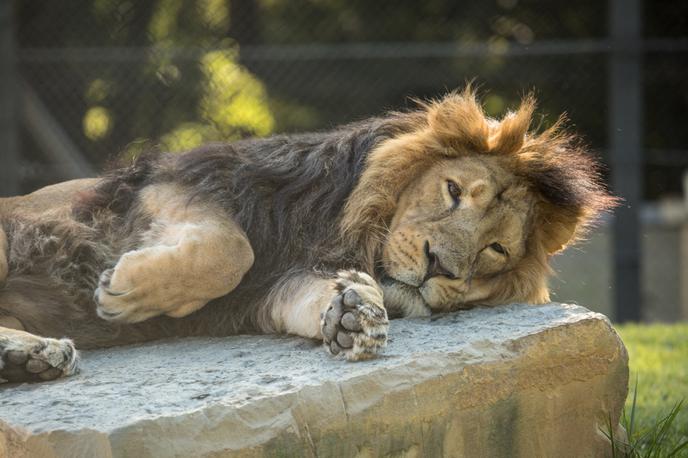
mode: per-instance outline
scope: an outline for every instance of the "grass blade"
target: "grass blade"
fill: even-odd
[[[612,426],[612,421],[611,414],[608,415],[609,434],[609,438],[611,443],[612,449],[612,458],[616,458],[617,454],[616,455],[617,448],[616,439],[615,441],[614,434],[614,429]]]
[[[633,400],[631,405],[630,422],[628,426],[627,433],[629,437],[633,437],[635,422],[635,416],[637,403],[638,381],[638,372],[636,375],[633,396]]]
[[[667,458],[671,458],[675,456],[677,456],[678,452],[687,447],[688,445],[688,439],[673,449],[667,456]]]

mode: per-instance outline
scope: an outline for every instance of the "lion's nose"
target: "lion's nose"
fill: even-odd
[[[442,276],[446,277],[450,279],[456,279],[457,277],[450,271],[442,265],[440,260],[438,256],[430,250],[429,241],[426,240],[424,246],[424,250],[427,260],[427,268],[423,283],[429,279],[438,276]]]

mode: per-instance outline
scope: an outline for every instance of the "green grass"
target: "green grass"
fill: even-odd
[[[627,430],[633,416],[633,426],[630,436],[631,445],[635,446],[635,456],[650,456],[665,457],[688,440],[688,350],[688,323],[668,325],[657,324],[649,325],[620,325],[616,327],[628,350],[631,379],[631,385],[625,411]],[[688,457],[688,445],[678,450],[674,456]],[[634,386],[637,379],[637,390],[634,407]]]

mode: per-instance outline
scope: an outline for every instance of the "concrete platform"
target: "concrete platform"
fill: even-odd
[[[93,457],[288,456],[348,457],[411,456],[529,457],[538,456],[578,457],[611,455],[610,443],[600,431],[610,420],[616,425],[627,391],[628,371],[626,349],[604,316],[573,305],[550,304],[541,306],[514,305],[466,311],[424,319],[394,320],[390,327],[390,343],[381,357],[371,361],[352,363],[330,357],[314,342],[292,337],[260,336],[176,340],[83,353],[82,373],[71,378],[41,384],[0,387],[0,456]]]

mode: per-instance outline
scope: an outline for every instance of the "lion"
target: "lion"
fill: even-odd
[[[181,154],[146,154],[95,179],[77,180],[50,186],[23,197],[0,199],[0,378],[10,382],[50,380],[77,372],[78,350],[134,343],[174,336],[224,336],[239,333],[283,333],[321,340],[329,353],[351,361],[373,357],[385,346],[390,318],[422,316],[472,307],[519,302],[534,304],[548,302],[549,258],[580,238],[600,213],[616,203],[601,181],[598,164],[573,135],[565,131],[561,121],[539,132],[530,128],[536,102],[532,96],[524,97],[518,109],[497,120],[485,115],[475,91],[469,87],[403,112],[395,112],[323,132],[275,136],[206,145]]]

